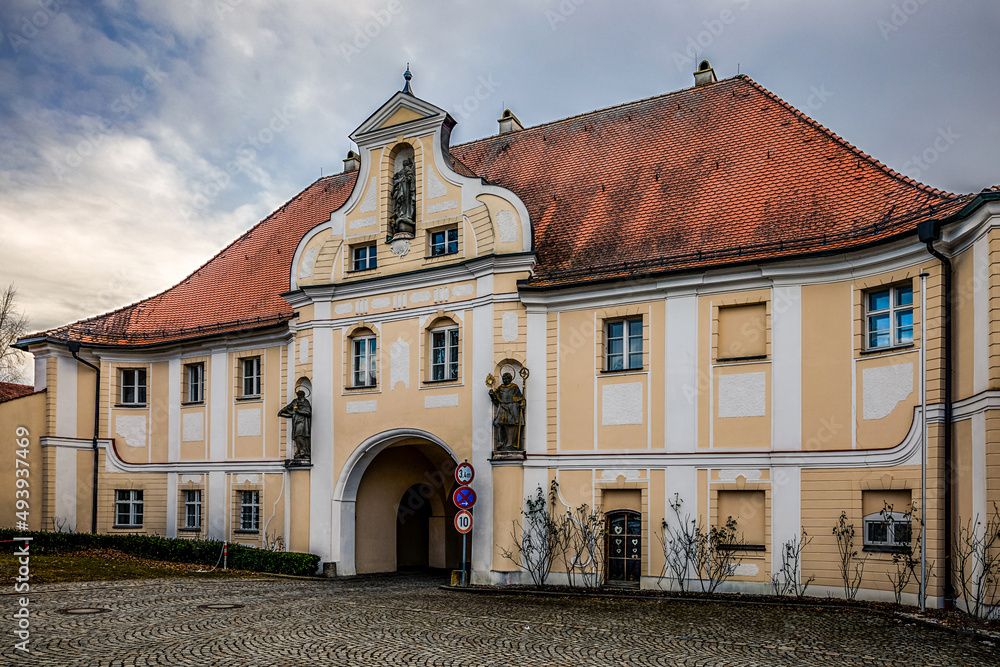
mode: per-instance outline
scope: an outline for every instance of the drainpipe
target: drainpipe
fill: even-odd
[[[950,571],[953,557],[952,532],[952,456],[953,390],[952,371],[953,365],[952,342],[952,266],[950,260],[934,247],[934,242],[940,240],[940,221],[928,220],[918,224],[918,235],[921,242],[925,243],[929,253],[941,262],[943,275],[944,341],[944,454],[944,529],[945,539],[944,586],[945,604],[947,608],[954,597]]]
[[[78,341],[68,341],[67,346],[73,358],[94,370],[96,374],[95,385],[94,420],[94,428],[92,444],[93,454],[93,481],[92,504],[92,524],[91,533],[97,534],[98,486],[98,470],[99,452],[98,448],[99,424],[100,386],[101,373],[100,368],[77,356],[81,346]]]

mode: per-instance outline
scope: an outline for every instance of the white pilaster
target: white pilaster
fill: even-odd
[[[492,532],[493,512],[492,469],[489,459],[492,455],[492,405],[485,387],[480,385],[495,366],[493,341],[494,309],[491,303],[475,308],[473,312],[473,342],[471,383],[474,388],[470,428],[472,433],[472,463],[477,473],[474,485],[477,495],[477,503],[474,509],[475,528],[472,532],[472,551],[471,558],[474,582],[488,582],[492,564],[492,557],[494,541]],[[483,295],[485,289],[492,289],[492,275],[478,279],[477,294]],[[533,419],[529,411],[527,419]]]
[[[167,475],[166,504],[166,538],[177,538],[178,514],[178,506],[179,502],[178,489],[178,473],[170,471]]]
[[[801,411],[801,379],[802,357],[801,328],[801,286],[790,286],[774,287],[772,291],[771,313],[772,343],[771,347],[772,367],[771,411],[772,417],[772,449],[795,450],[801,449]]]
[[[168,366],[168,461],[172,462],[180,460],[180,428],[181,412],[180,408],[181,398],[181,358],[169,359]]]
[[[989,517],[987,501],[986,438],[986,412],[978,412],[972,416],[971,471],[971,484],[973,519],[981,522],[985,525]],[[971,517],[964,517],[965,521]]]
[[[772,468],[771,499],[771,527],[772,541],[770,547],[772,562],[771,571],[776,572],[782,567],[782,547],[786,541],[800,538],[801,532],[801,468]]]
[[[526,428],[525,451],[529,454],[544,454],[547,449],[547,439],[546,435],[547,419],[547,317],[544,312],[528,312],[527,317],[527,356],[526,361],[530,374],[526,391],[528,397],[526,415]]]
[[[231,377],[230,370],[228,366],[228,354],[224,352],[211,354],[211,396],[209,420],[209,458],[213,461],[224,461],[227,457],[228,427],[228,415],[230,407],[228,399],[228,387]],[[222,539],[221,534],[218,539]]]
[[[697,367],[698,326],[697,315],[697,296],[667,298],[666,303],[665,346],[665,439],[664,446],[667,451],[689,451],[695,449],[697,433],[698,380]]]
[[[208,539],[223,540],[227,539],[226,528],[226,518],[229,506],[226,490],[226,473],[222,471],[213,471],[208,473],[208,512]]]
[[[55,436],[73,438],[77,437],[77,373],[79,363],[75,358],[59,356],[57,360],[56,432]]]
[[[47,374],[46,372],[47,357],[36,356],[34,359],[34,390],[37,392],[47,388]]]
[[[973,390],[978,393],[989,389],[989,337],[990,329],[989,306],[989,251],[988,238],[984,236],[974,243],[973,248],[973,326]]]
[[[313,371],[312,386],[313,395],[312,404],[313,414],[311,440],[311,459],[313,467],[310,472],[310,552],[319,555],[322,562],[333,562],[333,542],[332,523],[334,476],[334,432],[333,409],[334,384],[333,331],[324,327],[314,329]],[[325,308],[320,309],[321,303],[316,304],[315,312],[319,319],[321,311],[328,317],[329,313],[329,303],[325,301]]]
[[[55,456],[55,526],[44,526],[43,529],[52,529],[67,532],[76,531],[77,472],[77,449],[68,447],[56,447]],[[75,365],[76,360],[70,359]]]

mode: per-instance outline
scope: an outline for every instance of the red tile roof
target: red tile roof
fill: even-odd
[[[969,199],[931,188],[890,170],[743,75],[706,86],[688,89],[457,146],[451,148],[455,168],[512,190],[524,201],[530,216],[539,261],[529,287],[544,287],[795,256],[860,247],[912,232],[918,220],[951,216]],[[288,290],[291,258],[301,237],[345,202],[355,184],[357,171],[321,179],[262,221],[179,284],[155,296],[113,312],[47,332],[48,337],[111,345],[146,345],[282,324],[294,315],[281,293]]]
[[[6,402],[18,398],[34,393],[34,387],[30,385],[26,385],[10,383],[0,382],[0,403]]]
[[[916,220],[956,212],[966,200],[915,182],[866,155],[743,75],[706,86],[684,90],[454,147],[450,151],[488,182],[510,189],[520,196],[529,211],[539,260],[531,285],[540,287],[596,279],[750,261],[863,245],[915,228]]]
[[[156,295],[112,312],[46,332],[47,337],[60,340],[76,340],[97,345],[145,345],[271,326],[285,322],[295,314],[281,293],[288,291],[291,260],[298,244],[307,231],[329,219],[330,214],[344,203],[354,186],[357,176],[356,170],[320,179],[245,233],[180,283]]]

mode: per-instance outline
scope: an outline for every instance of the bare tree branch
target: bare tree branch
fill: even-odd
[[[26,378],[23,367],[25,356],[23,352],[11,347],[17,340],[28,333],[28,321],[23,312],[18,312],[17,305],[17,289],[12,282],[0,294],[0,382],[23,382]]]

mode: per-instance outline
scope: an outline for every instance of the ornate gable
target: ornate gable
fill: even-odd
[[[349,199],[331,214],[329,221],[315,228],[303,238],[292,266],[291,287],[344,283],[458,263],[491,255],[529,252],[533,248],[527,209],[513,192],[456,172],[449,150],[450,134],[456,122],[446,111],[411,94],[407,71],[407,85],[372,114],[349,137],[357,144],[360,161],[357,183]]]

